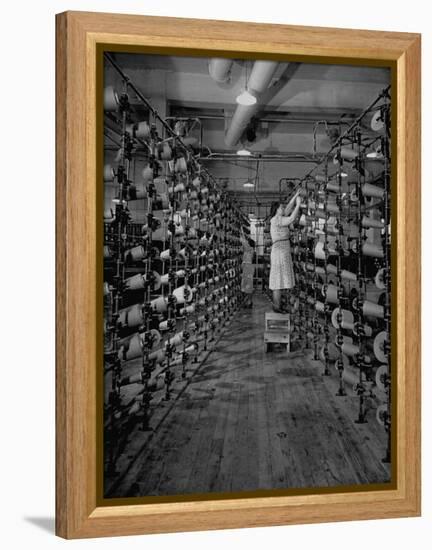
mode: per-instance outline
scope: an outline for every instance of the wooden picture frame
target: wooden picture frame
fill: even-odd
[[[185,19],[78,12],[57,14],[56,96],[57,100],[56,197],[56,397],[56,496],[56,532],[60,537],[73,538],[168,532],[411,516],[420,515],[420,35],[415,34]],[[335,492],[249,498],[230,498],[143,504],[100,505],[98,498],[97,446],[99,441],[96,405],[96,376],[101,330],[96,317],[101,302],[96,291],[98,278],[96,204],[97,200],[96,101],[97,54],[103,44],[123,46],[131,50],[142,47],[169,48],[180,55],[193,51],[202,51],[217,56],[240,54],[245,55],[287,56],[291,59],[353,63],[385,63],[392,68],[397,93],[396,112],[397,143],[394,167],[397,201],[394,213],[397,219],[396,252],[397,295],[394,299],[394,323],[397,345],[392,367],[397,378],[396,456],[395,483],[390,490]]]

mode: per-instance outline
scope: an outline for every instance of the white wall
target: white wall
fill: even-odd
[[[432,412],[430,363],[432,359],[430,343],[432,296],[431,287],[425,283],[432,278],[432,258],[429,250],[432,228],[425,224],[432,198],[431,167],[425,163],[423,175],[424,243],[424,290],[423,463],[424,502],[422,518],[273,528],[83,541],[67,543],[52,536],[51,529],[54,506],[54,128],[54,13],[70,9],[282,23],[423,32],[424,157],[432,150],[431,132],[432,56],[431,18],[424,1],[364,0],[360,3],[335,0],[300,2],[269,0],[263,2],[220,0],[216,2],[164,0],[133,1],[129,0],[30,2],[16,0],[2,4],[2,72],[2,212],[0,217],[2,245],[0,280],[2,312],[2,384],[0,396],[1,417],[0,490],[1,522],[0,541],[5,549],[32,548],[105,548],[142,548],[161,549],[171,545],[178,550],[193,550],[227,548],[251,545],[256,548],[329,548],[336,550],[430,548],[432,516]]]

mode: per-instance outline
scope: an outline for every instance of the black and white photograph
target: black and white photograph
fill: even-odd
[[[392,74],[389,67],[302,62],[278,59],[178,56],[172,54],[107,51],[103,55],[102,116],[103,169],[99,183],[103,188],[103,291],[103,427],[103,499],[222,495],[244,496],[261,494],[372,489],[392,486],[394,462],[392,420],[391,352],[392,212],[391,187]]]

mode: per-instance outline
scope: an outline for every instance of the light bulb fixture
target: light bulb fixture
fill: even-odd
[[[348,174],[347,173],[342,171],[340,174],[341,178],[347,178],[348,176]]]
[[[253,183],[249,181],[248,181],[243,184],[243,187],[250,188],[251,188],[255,187],[254,183]]]
[[[248,150],[244,148],[240,149],[235,153],[239,156],[251,156],[252,153]]]
[[[250,106],[256,104],[257,100],[257,98],[246,89],[243,92],[236,97],[236,102],[241,105],[248,106]]]

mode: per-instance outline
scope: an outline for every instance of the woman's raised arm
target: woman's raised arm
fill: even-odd
[[[288,216],[281,216],[278,220],[278,225],[284,226],[288,226],[295,221],[299,211],[301,202],[301,198],[297,196],[296,201],[296,205],[292,213]]]

